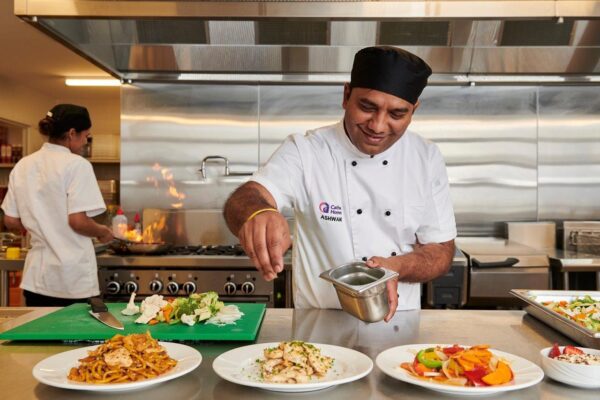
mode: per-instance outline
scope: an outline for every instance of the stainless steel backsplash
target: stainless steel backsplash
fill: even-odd
[[[446,160],[457,221],[460,235],[500,235],[505,229],[503,222],[576,219],[597,219],[600,210],[600,86],[430,86],[423,92],[420,107],[414,117],[411,129],[438,144]],[[182,215],[171,220],[196,221],[202,211],[212,214],[221,208],[229,194],[265,162],[286,136],[341,120],[342,85],[279,85],[171,84],[145,83],[122,88],[121,173],[121,202],[125,210],[131,212],[149,208],[165,209]],[[212,240],[232,241],[232,237],[222,236],[224,225],[220,218],[207,218],[210,233],[185,233],[195,239],[205,234]],[[199,172],[203,159],[214,154],[228,158],[230,175],[226,177],[224,160],[207,160],[205,169],[206,179]],[[185,226],[197,226],[198,222],[187,222]]]

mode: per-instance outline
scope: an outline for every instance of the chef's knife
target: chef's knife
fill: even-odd
[[[107,307],[99,297],[95,297],[90,299],[91,310],[89,312],[92,316],[101,322],[110,327],[115,329],[124,330],[123,324],[118,320],[109,312]]]

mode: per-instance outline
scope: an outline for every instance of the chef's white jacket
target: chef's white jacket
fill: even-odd
[[[31,248],[27,254],[21,288],[29,291],[48,296],[64,298],[83,298],[99,295],[99,288],[95,252],[91,238],[76,233],[68,224],[68,215],[84,211],[90,217],[101,214],[106,208],[93,171],[92,165],[82,157],[71,153],[69,149],[63,146],[45,143],[40,150],[20,160],[10,173],[8,192],[2,204],[2,208],[7,216],[18,218],[31,235]]]
[[[416,240],[423,244],[449,241],[456,237],[456,228],[444,160],[436,145],[407,130],[393,146],[384,152],[372,157],[359,151],[351,142],[345,132],[342,122],[310,131],[303,135],[290,135],[252,179],[265,187],[273,196],[280,211],[292,208],[295,216],[295,227],[292,256],[295,306],[299,308],[341,308],[332,284],[318,277],[321,272],[352,261],[365,260],[373,256],[389,257],[411,252]],[[420,309],[420,284],[402,283],[399,284],[399,309]]]

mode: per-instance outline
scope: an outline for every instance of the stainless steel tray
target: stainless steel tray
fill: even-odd
[[[591,348],[600,349],[600,332],[595,332],[580,325],[566,318],[540,303],[547,301],[571,301],[578,297],[582,297],[588,295],[595,299],[600,299],[600,291],[575,291],[553,290],[536,290],[512,289],[510,293],[523,301],[527,304],[524,309],[528,313],[544,322],[555,329],[582,345]]]

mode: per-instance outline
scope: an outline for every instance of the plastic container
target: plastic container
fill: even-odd
[[[15,260],[20,258],[21,254],[21,250],[19,247],[8,247],[6,251],[6,259],[8,259]]]
[[[121,208],[119,208],[116,215],[112,218],[112,228],[113,236],[124,239],[126,235],[128,228],[128,221]]]

